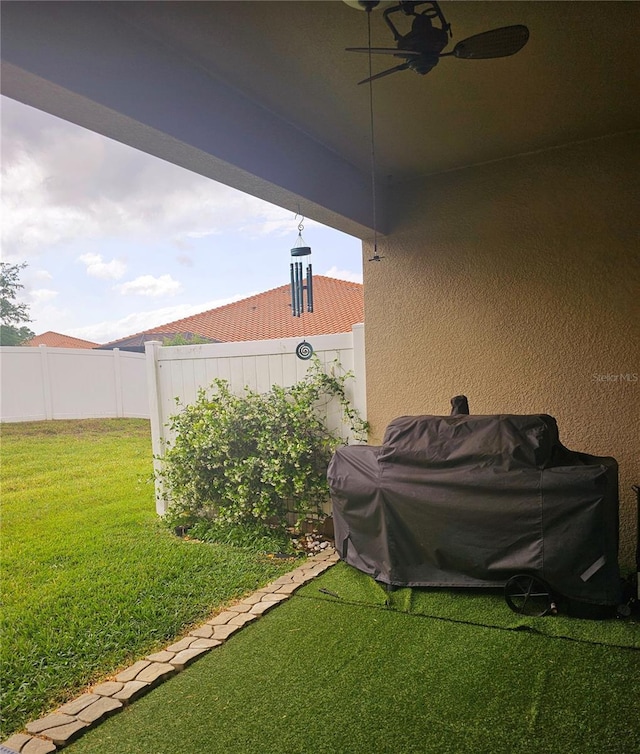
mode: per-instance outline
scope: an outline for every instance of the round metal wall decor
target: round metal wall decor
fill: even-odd
[[[314,352],[312,345],[305,341],[303,341],[297,345],[295,353],[298,358],[302,360],[308,360],[312,357]]]

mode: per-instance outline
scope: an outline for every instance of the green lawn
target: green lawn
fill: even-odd
[[[162,647],[220,606],[254,589],[292,568],[291,563],[274,561],[238,548],[178,540],[160,524],[155,513],[152,480],[152,458],[149,423],[141,420],[90,420],[2,424],[2,517],[1,538],[2,610],[0,671],[2,739],[56,705],[75,696],[83,688],[141,656]]]

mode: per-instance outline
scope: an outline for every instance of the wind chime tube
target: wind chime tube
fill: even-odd
[[[302,262],[296,260],[296,274],[297,308],[297,316],[301,316],[303,309],[303,283],[302,266]]]
[[[307,311],[311,313],[313,312],[313,288],[312,271],[312,267],[311,263],[309,263],[306,270],[307,276]]]
[[[292,312],[293,316],[298,316],[296,311],[297,307],[296,290],[295,280],[294,265],[293,261],[290,265],[290,277],[291,299],[291,304]]]
[[[302,274],[302,263],[297,261],[297,272],[298,284],[297,288],[298,302],[298,316],[302,316],[303,312],[304,292],[304,286]]]

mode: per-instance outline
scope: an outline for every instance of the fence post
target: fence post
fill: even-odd
[[[156,512],[160,515],[164,515],[166,507],[162,486],[157,474],[161,467],[161,457],[164,453],[164,431],[162,411],[162,397],[160,393],[160,381],[158,373],[158,364],[159,350],[162,346],[161,341],[147,341],[145,345],[147,380],[152,442],[154,477],[156,504]]]
[[[366,394],[366,372],[364,324],[360,323],[352,326],[353,346],[353,356],[355,379],[355,383],[353,396],[354,406],[358,411],[362,418],[366,420],[367,415]]]
[[[115,388],[116,412],[116,417],[120,418],[124,417],[124,409],[123,404],[121,364],[120,355],[120,349],[115,347],[112,351],[113,357],[113,364]]]
[[[42,343],[39,348],[43,386],[45,416],[48,421],[54,419],[53,412],[52,389],[50,375],[48,357],[48,347]]]

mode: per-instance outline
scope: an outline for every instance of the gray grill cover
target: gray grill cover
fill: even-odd
[[[502,415],[490,416],[457,415],[401,417],[389,424],[381,447],[361,446],[340,447],[333,456],[327,473],[332,498],[336,548],[344,561],[387,585],[404,586],[493,587],[503,585],[513,574],[526,572],[540,577],[562,596],[599,605],[616,605],[619,599],[617,462],[612,458],[598,457],[570,451],[560,444],[556,421],[548,415]]]

